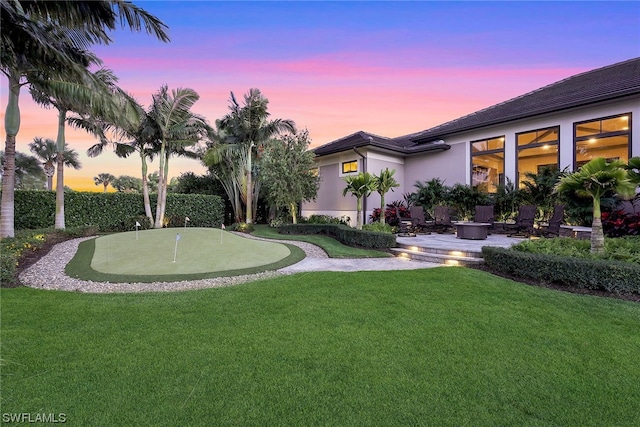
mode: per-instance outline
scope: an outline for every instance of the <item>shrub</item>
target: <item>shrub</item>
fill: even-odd
[[[16,275],[19,265],[29,253],[40,251],[46,242],[53,241],[55,242],[68,239],[95,235],[97,231],[97,227],[76,227],[63,230],[44,229],[32,230],[18,230],[14,238],[4,238],[0,240],[0,286],[5,287],[13,286],[17,284],[17,279]]]
[[[529,240],[525,241],[513,246],[512,249],[522,252],[535,253],[594,259],[625,261],[640,264],[640,238],[631,236],[619,238],[606,238],[605,243],[606,251],[604,255],[598,255],[590,253],[590,241],[582,239],[564,238],[543,239]]]
[[[372,231],[386,233],[393,233],[395,228],[387,223],[383,225],[382,223],[378,222],[374,222],[372,223],[363,225],[363,230],[366,231]]]
[[[606,236],[611,237],[617,237],[630,235],[635,236],[640,235],[640,213],[629,213],[622,210],[617,210],[610,212],[602,212],[602,220],[603,230]]]
[[[402,201],[397,201],[386,205],[385,214],[385,222],[390,225],[395,226],[399,225],[399,221],[397,217],[399,211],[401,218],[411,218],[410,210],[408,208]],[[370,220],[374,223],[380,221],[380,208],[375,208],[370,216]]]
[[[546,284],[555,284],[581,288],[596,289],[619,293],[640,293],[640,265],[617,261],[561,256],[538,253],[534,253],[495,247],[483,247],[482,251],[486,265],[494,271],[504,273],[515,277],[537,281]]]
[[[340,224],[288,224],[280,227],[279,232],[283,234],[323,234],[334,238],[344,244],[349,246],[360,247],[368,249],[387,249],[395,246],[396,242],[395,234],[359,230]]]
[[[143,201],[141,194],[122,193],[69,192],[65,194],[65,226],[70,227],[92,225],[96,226],[102,231],[126,231],[135,229],[135,222],[138,221],[141,225],[146,224]],[[222,223],[224,206],[222,200],[219,196],[195,194],[176,194],[168,193],[167,198],[166,215],[167,219],[166,223],[175,226],[184,226],[184,219],[187,215],[190,219],[189,225],[199,227],[212,227]],[[15,191],[15,229],[35,229],[49,227],[54,224],[55,210],[55,192],[45,191]],[[153,194],[150,197],[152,206],[155,205],[157,195]]]
[[[348,225],[350,218],[346,216],[342,216],[341,218],[334,217],[329,215],[315,214],[308,217],[304,219],[304,222],[310,224],[341,224]]]
[[[232,230],[244,233],[250,233],[254,231],[254,228],[252,224],[249,224],[245,222],[240,222],[242,223],[235,223],[231,225]]]

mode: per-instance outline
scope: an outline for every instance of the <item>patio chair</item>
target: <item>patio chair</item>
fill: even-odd
[[[519,208],[515,223],[516,224],[505,224],[505,227],[513,232],[508,234],[508,237],[528,237],[532,235],[534,231],[533,225],[537,209],[536,205],[521,205]]]
[[[481,223],[486,223],[490,224],[488,230],[491,231],[494,225],[494,205],[478,205],[475,207],[474,222]]]
[[[558,237],[560,233],[560,227],[563,221],[564,215],[564,205],[555,205],[553,213],[546,226],[542,226],[535,231],[536,235],[544,237]]]
[[[434,206],[434,221],[433,228],[439,233],[443,233],[447,231],[452,231],[453,225],[451,218],[450,208],[447,206]]]
[[[400,210],[401,209],[397,208],[395,209],[396,213],[396,217],[398,222],[398,228],[399,226],[398,233],[399,235],[403,235],[407,236],[412,234],[411,233],[410,227],[412,223],[410,218],[405,218],[401,216]]]
[[[434,222],[427,222],[425,218],[424,212],[424,208],[421,206],[412,206],[410,208],[411,222],[411,226],[414,232],[420,231],[422,233],[429,234],[427,230],[431,224],[432,226]]]

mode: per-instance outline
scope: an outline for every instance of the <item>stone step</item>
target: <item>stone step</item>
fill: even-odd
[[[482,258],[482,254],[481,250],[461,249],[448,249],[424,246],[418,246],[407,244],[398,243],[397,247],[404,250],[421,253],[441,255],[446,255],[455,257],[478,258]]]
[[[485,262],[481,257],[471,256],[453,255],[449,253],[440,253],[428,252],[417,250],[413,250],[405,248],[391,248],[391,251],[399,257],[419,261],[436,263],[454,266],[475,265]]]

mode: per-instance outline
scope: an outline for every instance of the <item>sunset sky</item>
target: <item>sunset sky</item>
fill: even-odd
[[[133,1],[168,24],[171,42],[164,44],[145,34],[119,30],[113,34],[114,44],[94,48],[96,53],[119,78],[119,85],[147,107],[153,93],[166,83],[170,88],[189,87],[201,94],[193,109],[213,123],[227,112],[231,90],[240,98],[251,88],[258,88],[268,98],[271,117],[293,119],[299,128],[308,128],[314,147],[362,130],[390,138],[423,130],[547,85],[577,73],[640,56],[640,2],[285,2]],[[84,132],[67,129],[67,141],[81,156],[82,170],[65,170],[65,183],[73,189],[99,191],[92,178],[103,171],[118,175],[140,176],[139,158],[119,159],[109,152],[93,159],[86,157],[86,149],[97,141]],[[26,153],[35,136],[56,139],[56,112],[36,106],[24,88],[20,100],[22,123],[17,139],[17,150]],[[203,174],[206,169],[196,160],[171,159],[170,177],[187,171]],[[2,112],[6,106],[7,81],[4,75],[0,84]],[[155,161],[149,171],[158,168]]]

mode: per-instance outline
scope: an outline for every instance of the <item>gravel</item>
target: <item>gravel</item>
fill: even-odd
[[[55,245],[50,252],[20,274],[19,279],[22,284],[33,288],[91,293],[119,293],[142,292],[166,292],[232,286],[258,280],[282,276],[292,273],[278,271],[268,271],[255,274],[175,282],[129,283],[117,283],[88,281],[72,278],[66,275],[64,271],[66,265],[76,253],[79,243],[92,237],[71,240]],[[320,248],[309,243],[284,240],[270,240],[299,246],[309,258],[328,258],[327,254]],[[265,240],[251,235],[242,234],[243,237]]]

